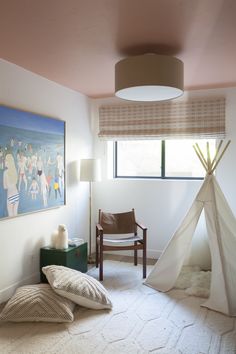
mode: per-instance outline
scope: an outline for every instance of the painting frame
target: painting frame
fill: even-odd
[[[0,220],[6,219],[59,207],[66,205],[66,132],[66,121],[49,116],[24,110],[18,108],[0,104]]]

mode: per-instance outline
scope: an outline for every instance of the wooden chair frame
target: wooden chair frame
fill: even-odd
[[[137,266],[138,262],[138,250],[143,250],[143,278],[146,278],[146,261],[147,239],[147,228],[143,225],[135,221],[135,229],[140,228],[142,231],[142,238],[137,239],[137,230],[134,234],[134,242],[131,237],[127,243],[132,243],[134,244],[124,246],[118,245],[120,246],[108,245],[104,244],[105,239],[104,238],[104,231],[102,225],[99,223],[96,224],[96,267],[99,268],[99,280],[102,281],[103,279],[103,251],[113,251],[130,250],[134,250],[134,265]],[[115,238],[116,242],[119,238]],[[99,210],[99,216],[101,211]]]

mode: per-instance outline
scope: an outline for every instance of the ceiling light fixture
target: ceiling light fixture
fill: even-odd
[[[133,101],[162,101],[177,98],[183,94],[183,62],[180,60],[174,57],[164,55],[150,54],[143,54],[145,55],[133,56],[119,61],[115,66],[115,95],[120,98]]]

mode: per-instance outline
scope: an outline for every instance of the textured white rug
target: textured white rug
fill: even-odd
[[[23,354],[93,354],[126,354],[145,354],[149,353],[160,354],[236,354],[236,319],[199,307],[204,299],[186,295],[183,290],[174,289],[165,295],[143,285],[141,266],[134,267],[132,264],[113,261],[105,261],[104,268],[105,279],[103,283],[110,293],[114,305],[112,311],[91,310],[77,307],[75,311],[75,321],[69,324],[37,323],[6,323],[0,325],[0,354],[10,353]],[[93,269],[89,273],[97,278],[99,270]]]

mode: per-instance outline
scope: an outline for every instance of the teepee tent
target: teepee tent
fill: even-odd
[[[210,309],[218,311],[231,316],[236,316],[236,233],[236,220],[213,174],[215,169],[227,148],[230,142],[230,140],[221,153],[222,141],[221,141],[213,159],[210,158],[209,145],[207,143],[207,157],[205,158],[197,143],[194,148],[199,158],[207,173],[204,182],[199,191],[190,209],[151,272],[147,278],[145,284],[158,290],[165,292],[173,288],[180,273],[186,257],[191,248],[192,239],[200,217],[202,210],[204,210],[211,257],[211,280],[210,295],[206,302],[202,305]]]

